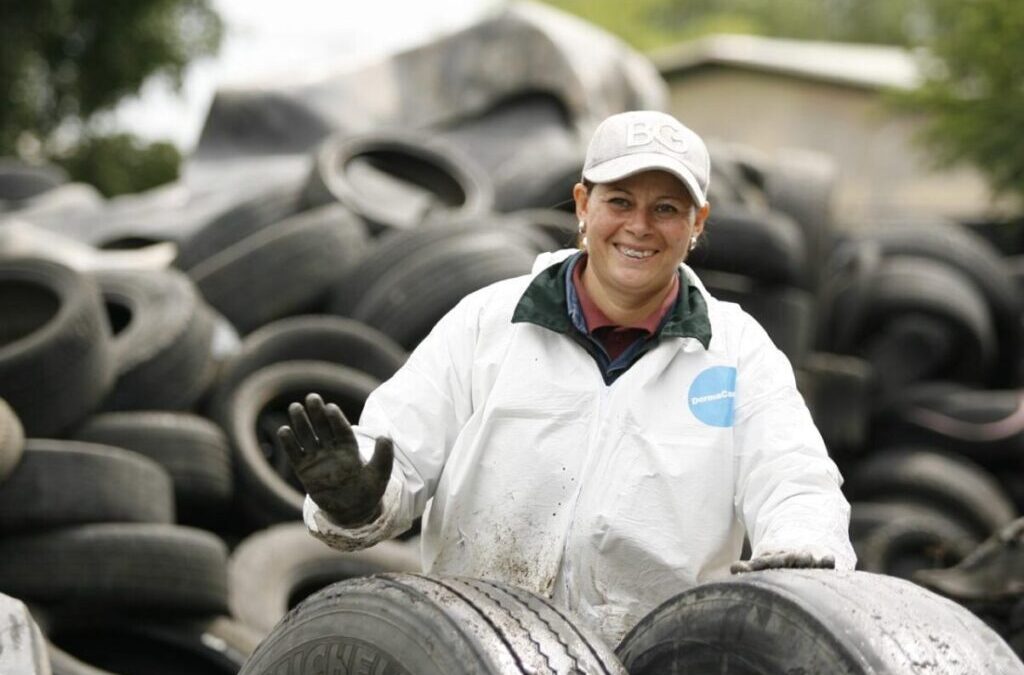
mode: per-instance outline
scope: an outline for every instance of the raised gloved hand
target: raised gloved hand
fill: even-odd
[[[795,568],[818,568],[833,569],[835,565],[835,558],[831,555],[818,556],[806,551],[770,551],[749,560],[733,562],[729,570],[734,574],[770,569]]]
[[[377,439],[373,456],[365,465],[359,455],[358,444],[350,425],[336,404],[326,404],[318,394],[312,393],[306,397],[305,406],[293,402],[288,409],[291,425],[279,427],[278,436],[288,456],[293,469],[313,501],[336,523],[344,527],[355,527],[367,524],[377,519],[381,513],[381,499],[390,478],[393,461],[392,440],[383,437]]]

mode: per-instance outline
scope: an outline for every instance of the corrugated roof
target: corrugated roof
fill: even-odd
[[[667,77],[687,70],[709,65],[722,65],[745,69],[778,73],[860,87],[911,89],[920,82],[920,72],[913,53],[903,48],[890,46],[781,39],[747,35],[716,35],[680,44],[651,54],[652,60],[662,75]]]

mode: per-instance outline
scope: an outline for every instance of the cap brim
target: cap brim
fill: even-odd
[[[649,170],[662,170],[672,174],[682,181],[690,193],[698,207],[703,207],[708,201],[698,181],[691,171],[682,163],[658,153],[638,153],[615,158],[584,170],[583,177],[594,183],[610,183]]]

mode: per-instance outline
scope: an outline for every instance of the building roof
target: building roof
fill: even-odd
[[[912,52],[903,48],[890,46],[782,39],[748,35],[717,35],[682,43],[651,54],[652,61],[664,77],[668,77],[693,69],[713,65],[782,74],[858,87],[912,89],[920,82],[920,70]]]

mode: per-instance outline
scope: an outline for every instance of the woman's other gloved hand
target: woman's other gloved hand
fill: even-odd
[[[771,569],[796,568],[816,568],[833,569],[835,565],[835,558],[831,555],[816,556],[808,551],[770,551],[746,561],[738,561],[733,563],[730,568],[731,573],[736,574]]]
[[[291,424],[280,427],[278,435],[295,473],[316,505],[341,527],[358,527],[374,521],[381,515],[381,500],[390,479],[393,461],[393,449],[391,439],[378,437],[371,460],[364,464],[359,454],[358,444],[351,427],[338,406],[332,403],[326,405],[318,394],[312,393],[306,397],[305,404],[291,403],[288,411]]]

